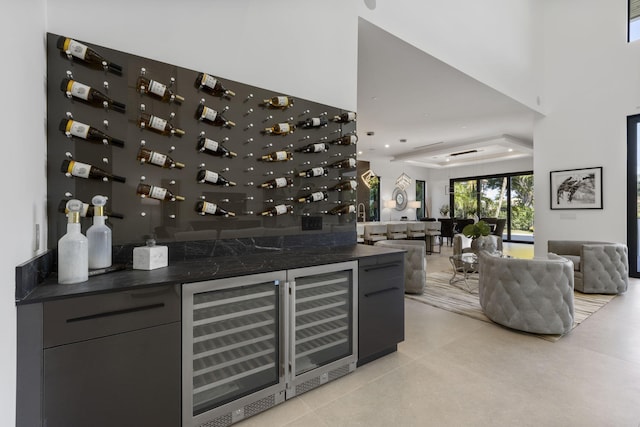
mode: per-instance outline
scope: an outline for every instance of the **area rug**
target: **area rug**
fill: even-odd
[[[477,276],[473,275],[467,279],[471,293],[464,289],[464,283],[449,284],[452,274],[448,272],[435,272],[427,274],[427,281],[424,293],[420,295],[405,294],[406,298],[414,300],[439,308],[493,324],[490,319],[485,316],[480,306],[478,294],[478,283]],[[575,291],[574,298],[574,328],[613,299],[616,295],[584,294]],[[564,335],[555,335],[533,334],[525,333],[550,341],[556,341]]]

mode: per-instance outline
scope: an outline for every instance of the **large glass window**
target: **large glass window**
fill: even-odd
[[[640,39],[640,0],[628,0],[629,11],[628,18],[628,41],[632,42]]]
[[[452,179],[449,184],[454,190],[450,200],[453,207],[454,218],[495,218],[504,220],[505,226],[502,235],[504,241],[533,242],[534,225],[533,188],[533,176],[532,172],[513,173],[487,176]]]
[[[628,117],[627,130],[627,242],[629,254],[629,273],[631,277],[640,277],[640,228],[639,224],[640,220],[640,146],[640,115]]]
[[[416,209],[416,219],[418,220],[422,218],[427,216],[424,208],[425,206],[425,181],[420,180],[416,180],[416,201],[419,201],[421,206]]]
[[[380,177],[376,176],[369,180],[370,185],[369,198],[369,215],[370,221],[380,221]]]

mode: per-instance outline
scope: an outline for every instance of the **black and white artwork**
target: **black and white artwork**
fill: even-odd
[[[550,171],[550,177],[551,209],[602,209],[602,167],[595,167],[591,168],[575,169],[570,170]]]

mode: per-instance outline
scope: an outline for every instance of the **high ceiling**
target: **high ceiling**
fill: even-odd
[[[358,158],[363,160],[384,159],[402,160],[419,166],[439,168],[532,156],[533,123],[536,112],[466,75],[361,18],[359,25],[358,60]]]

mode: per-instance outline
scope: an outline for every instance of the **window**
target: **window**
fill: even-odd
[[[487,176],[452,179],[449,184],[454,190],[450,200],[453,207],[454,218],[494,218],[505,219],[506,223],[502,236],[505,241],[512,241],[532,243],[534,230],[533,185],[533,172],[520,172],[516,173]]]
[[[629,275],[632,277],[640,277],[640,211],[640,158],[638,157],[640,153],[640,115],[628,117],[627,122],[627,230],[627,239],[629,262]]]
[[[628,41],[632,42],[640,39],[640,0],[629,0],[628,7],[629,7],[628,16]]]
[[[415,185],[416,183],[416,195],[415,200],[420,202],[421,207],[416,209],[416,219],[418,220],[422,218],[427,216],[424,209],[425,205],[425,181],[420,180],[416,180]]]

